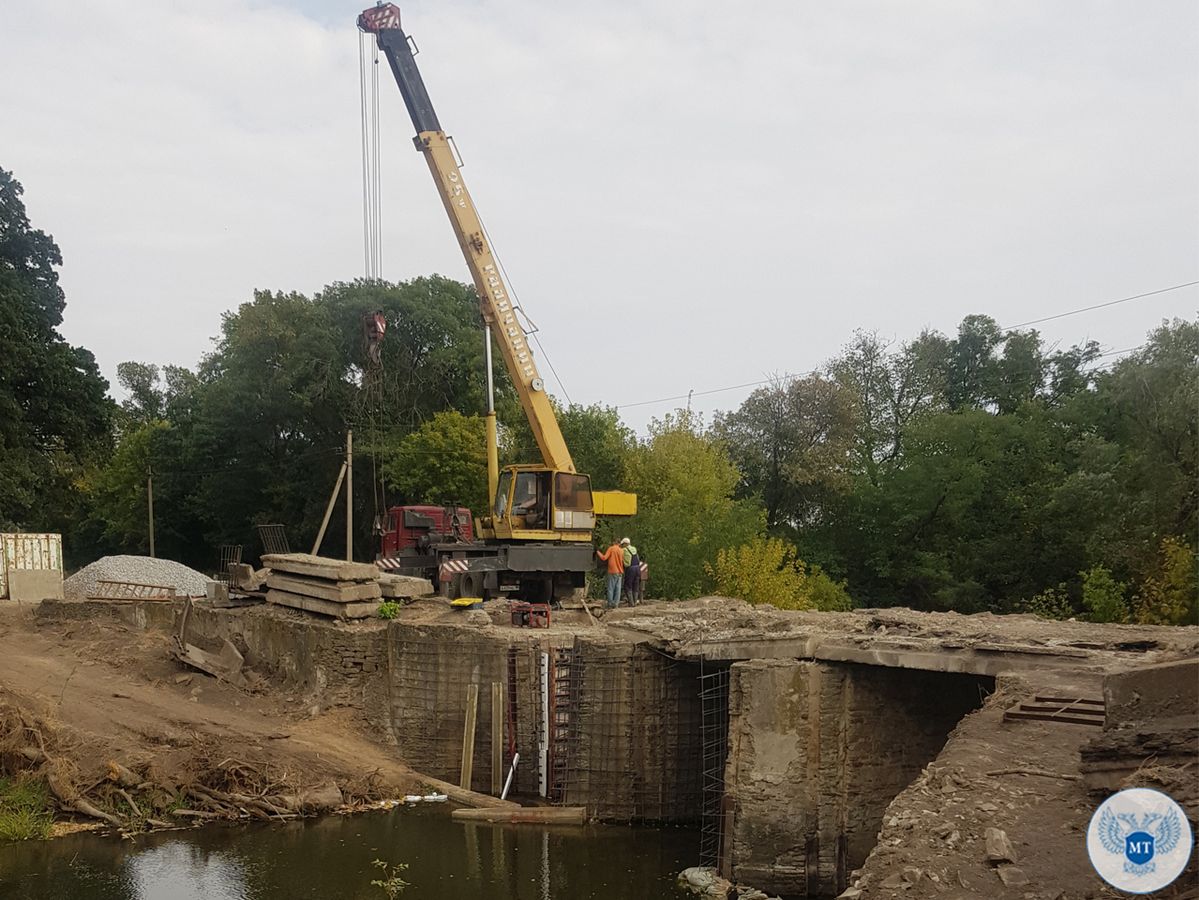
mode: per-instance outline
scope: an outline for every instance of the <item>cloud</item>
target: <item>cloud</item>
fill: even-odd
[[[951,330],[967,312],[988,312],[1007,323],[1194,278],[1199,215],[1199,77],[1194,70],[1199,14],[1189,2],[1114,3],[794,2],[601,4],[420,0],[402,7],[432,98],[468,163],[463,173],[552,360],[574,400],[622,403],[736,383],[820,364],[859,326],[906,338],[927,325]],[[220,314],[262,288],[309,291],[361,272],[357,6],[311,8],[241,0],[188,4],[98,0],[67,6],[16,0],[0,39],[5,164],[24,182],[32,218],[63,245],[68,338],[93,348],[109,376],[123,358],[193,365],[218,329]],[[384,274],[394,279],[434,271],[467,277],[387,70],[382,71]],[[1162,314],[1194,315],[1194,290],[1046,325],[1049,338],[1132,346]],[[634,424],[661,409],[638,408]]]

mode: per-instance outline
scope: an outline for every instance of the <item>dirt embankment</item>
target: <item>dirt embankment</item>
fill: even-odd
[[[252,694],[186,669],[168,658],[168,636],[157,631],[134,631],[108,621],[37,623],[28,607],[0,610],[0,776],[44,778],[63,817],[99,821],[131,829],[193,823],[216,818],[280,819],[398,796],[413,790],[418,779],[395,758],[394,751],[372,741],[351,710],[320,711],[278,685]]]

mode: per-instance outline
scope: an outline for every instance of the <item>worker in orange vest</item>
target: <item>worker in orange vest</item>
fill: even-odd
[[[607,563],[606,604],[608,608],[615,608],[619,605],[624,577],[623,546],[614,538],[612,542],[605,552],[596,551],[597,558]]]

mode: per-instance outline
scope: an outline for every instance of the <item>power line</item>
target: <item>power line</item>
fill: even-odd
[[[787,381],[819,374],[820,369],[815,369],[804,373],[765,379],[757,381],[660,398],[617,405],[616,409],[624,409],[688,399],[689,397],[702,396],[731,391],[749,387],[757,387],[780,381]],[[1148,292],[1101,303],[1002,328],[1006,332],[1030,325],[1054,320],[1127,302],[1198,285],[1199,281],[1192,281]],[[1143,344],[1132,348],[1100,354],[1097,358],[1129,352],[1144,348]]]
[[[1070,316],[1169,292],[1193,286],[1199,285],[1199,280],[1175,285],[1160,289],[1114,300],[1104,302],[1081,308],[1024,322],[1003,328],[1004,331],[1009,331],[1035,324],[1051,321]]]

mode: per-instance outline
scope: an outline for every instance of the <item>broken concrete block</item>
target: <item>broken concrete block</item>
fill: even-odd
[[[986,859],[993,865],[1015,862],[1015,851],[1005,831],[999,828],[987,827],[985,834]]]
[[[343,802],[341,790],[336,783],[328,782],[310,790],[303,792],[300,799],[304,809],[310,811],[329,811],[339,808]]]
[[[432,583],[429,579],[388,573],[381,573],[379,577],[379,584],[383,597],[391,599],[411,599],[434,594]]]
[[[838,900],[859,900],[862,894],[862,890],[855,887],[849,887],[838,896]]]
[[[719,898],[726,898],[732,888],[732,883],[718,875],[712,867],[691,867],[682,871],[677,879],[680,887],[700,897]]]
[[[1019,886],[1028,884],[1029,881],[1023,870],[1014,865],[1006,864],[998,866],[997,871],[998,876],[1005,886]]]

